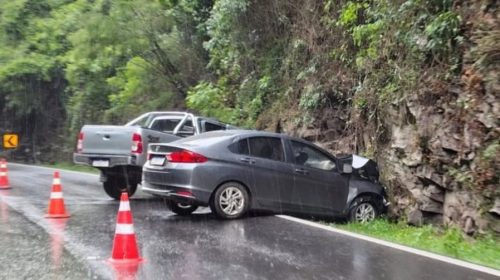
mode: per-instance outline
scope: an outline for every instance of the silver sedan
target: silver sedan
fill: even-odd
[[[143,169],[143,191],[167,198],[168,204],[172,211],[181,215],[191,214],[199,206],[209,206],[217,216],[227,219],[239,218],[251,209],[266,210],[282,213],[299,213],[312,215],[346,217],[351,220],[363,222],[371,220],[385,211],[387,206],[384,188],[378,181],[378,170],[375,162],[355,155],[341,158],[337,158],[312,143],[282,134],[244,130],[210,132],[186,138],[166,144],[153,144],[149,146],[148,160]]]

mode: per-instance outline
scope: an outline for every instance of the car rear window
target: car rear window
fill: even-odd
[[[205,126],[204,128],[206,132],[220,130],[225,130],[225,126],[220,125],[208,122],[205,122]]]
[[[185,138],[172,142],[173,143],[192,146],[201,146],[208,147],[211,145],[219,143],[226,140],[231,137],[235,135],[231,133],[227,133],[226,131],[214,131],[212,132],[208,132],[197,135],[192,136]]]

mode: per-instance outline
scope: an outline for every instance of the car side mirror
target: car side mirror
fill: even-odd
[[[341,167],[341,173],[344,174],[351,174],[352,172],[352,165],[349,163],[343,163]]]

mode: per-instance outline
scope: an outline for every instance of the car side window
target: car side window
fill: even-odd
[[[272,137],[253,137],[249,139],[250,155],[253,156],[278,161],[284,161],[284,155],[283,146],[280,138]]]
[[[299,142],[291,140],[294,159],[295,164],[328,171],[335,169],[336,166],[334,161],[322,152],[316,149],[309,145]]]
[[[238,154],[245,155],[249,155],[249,152],[248,139],[241,139],[243,140],[239,140],[239,141],[232,144],[228,147],[231,152]]]

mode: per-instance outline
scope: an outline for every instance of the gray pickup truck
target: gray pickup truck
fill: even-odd
[[[121,192],[127,190],[130,197],[134,194],[141,180],[142,172],[142,167],[147,160],[147,148],[150,143],[167,143],[189,136],[215,130],[223,130],[235,128],[229,125],[225,124],[213,119],[196,116],[192,114],[183,112],[149,112],[138,117],[123,126],[103,125],[83,125],[78,137],[77,148],[72,160],[77,164],[92,166],[99,169],[101,173],[100,179],[107,194],[114,199],[119,199]]]

